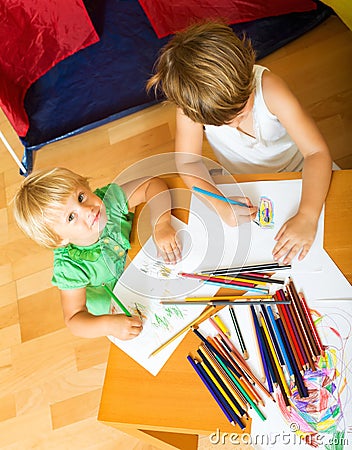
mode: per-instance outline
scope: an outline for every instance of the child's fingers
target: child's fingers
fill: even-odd
[[[255,219],[257,215],[258,208],[256,207],[236,207],[236,215],[238,219],[238,224],[240,224],[244,222],[248,222]]]

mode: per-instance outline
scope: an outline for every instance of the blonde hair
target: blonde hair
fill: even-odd
[[[155,65],[156,72],[147,83],[147,91],[154,89],[156,96],[160,91],[164,94],[167,100],[174,103],[194,122],[213,125],[222,125],[232,120],[244,107],[254,89],[253,67],[255,60],[255,54],[249,41],[236,36],[231,28],[224,24],[216,22],[207,22],[194,25],[178,33],[163,47]]]
[[[26,235],[41,245],[48,248],[58,248],[61,244],[62,238],[54,231],[53,227],[57,218],[57,210],[64,205],[72,194],[80,185],[90,189],[88,179],[64,168],[52,168],[54,169],[37,171],[24,180],[13,200],[14,204],[14,216],[18,225]]]

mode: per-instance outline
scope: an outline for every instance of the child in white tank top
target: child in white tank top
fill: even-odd
[[[156,73],[148,82],[147,89],[161,90],[167,100],[176,104],[176,131],[175,148],[178,171],[190,189],[194,185],[214,193],[219,193],[202,159],[202,148],[204,131],[219,161],[230,174],[243,173],[266,173],[303,170],[302,194],[298,212],[282,226],[276,237],[277,242],[273,250],[273,258],[288,263],[298,254],[298,259],[303,259],[312,245],[316,232],[318,219],[330,185],[332,162],[327,145],[313,120],[304,110],[282,79],[263,67],[256,65],[254,52],[248,40],[240,40],[228,26],[213,21],[194,25],[175,35],[163,49],[156,64]],[[248,198],[239,198],[247,207],[230,205],[215,198],[208,198],[226,223],[235,226],[255,218],[257,211]]]

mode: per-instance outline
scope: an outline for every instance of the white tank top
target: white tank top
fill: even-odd
[[[205,134],[220,164],[231,173],[268,173],[273,172],[296,171],[302,170],[303,164],[303,157],[296,145],[291,138],[276,116],[269,111],[265,103],[262,92],[262,75],[265,70],[269,70],[262,66],[254,65],[255,83],[255,95],[253,109],[253,126],[255,137],[251,137],[235,128],[225,125],[219,126],[205,125]]]

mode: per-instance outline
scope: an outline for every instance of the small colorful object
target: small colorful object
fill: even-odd
[[[274,218],[273,206],[272,202],[268,197],[262,196],[259,203],[258,212],[256,221],[260,227],[265,228],[273,228],[274,224],[273,218]]]

